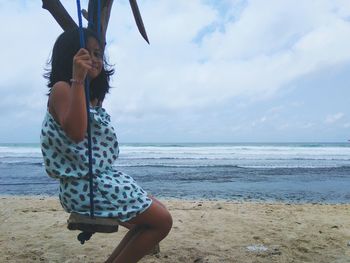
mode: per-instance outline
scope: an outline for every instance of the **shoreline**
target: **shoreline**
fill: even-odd
[[[329,202],[306,202],[308,201],[302,202],[295,202],[291,201],[287,202],[283,201],[265,200],[245,200],[217,198],[206,199],[202,198],[190,198],[168,197],[159,197],[155,195],[156,198],[160,200],[169,202],[173,201],[192,202],[220,202],[236,204],[260,204],[283,205],[288,205],[286,206],[293,205],[338,205],[340,206],[345,205],[350,205],[350,202],[333,202],[335,203]],[[24,195],[18,194],[0,194],[0,199],[4,198],[9,199],[7,198],[22,199],[20,198],[29,199],[47,199],[58,200],[58,195],[30,195],[22,194]]]
[[[170,200],[160,199],[168,208],[173,217],[174,224],[169,236],[160,243],[160,254],[146,257],[139,262],[148,263],[190,263],[194,262],[221,263],[240,262],[244,263],[257,262],[265,263],[276,262],[315,262],[319,263],[338,262],[350,262],[350,247],[348,243],[350,239],[350,204],[296,204],[190,200],[182,200],[178,199]],[[2,223],[0,227],[0,262],[103,262],[117,245],[119,241],[127,231],[121,227],[118,233],[108,234],[95,234],[83,247],[76,239],[78,231],[70,231],[65,228],[69,213],[64,212],[57,198],[53,196],[8,196],[0,195],[0,219]]]

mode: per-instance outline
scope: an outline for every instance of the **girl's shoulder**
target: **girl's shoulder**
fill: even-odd
[[[49,99],[53,97],[60,96],[64,95],[68,93],[70,88],[70,84],[64,81],[59,81],[55,83],[50,90],[49,97]]]
[[[59,81],[55,83],[51,89],[52,90],[63,89],[61,88],[65,89],[70,88],[70,83],[69,83],[65,81]]]
[[[65,105],[69,100],[70,93],[69,95],[70,86],[68,82],[63,81],[59,81],[55,83],[51,89],[48,100],[48,110],[57,122],[59,122],[59,118],[57,114],[56,113],[56,109],[59,108],[64,108],[68,105]]]

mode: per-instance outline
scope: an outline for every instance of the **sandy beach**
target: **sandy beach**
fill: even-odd
[[[174,225],[170,234],[160,245],[161,253],[147,257],[140,262],[149,263],[163,262],[167,263],[190,262],[198,263],[205,262],[209,263],[218,262],[315,262],[319,263],[338,262],[350,262],[350,205],[292,204],[210,201],[163,200],[173,215]],[[66,225],[68,214],[63,211],[57,199],[50,197],[23,197],[1,196],[0,262],[103,262],[112,251],[127,230],[120,227],[119,233],[107,234],[95,234],[90,241],[82,245],[76,239],[78,232],[67,230]]]

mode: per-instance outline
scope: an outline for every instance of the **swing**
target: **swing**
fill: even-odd
[[[96,217],[92,218],[89,216],[83,215],[76,213],[72,212],[69,217],[67,221],[67,228],[70,230],[78,230],[82,231],[77,237],[81,244],[83,244],[91,238],[94,233],[113,233],[118,231],[119,224],[116,219],[100,217]]]
[[[89,175],[90,197],[90,216],[72,212],[69,217],[67,221],[67,228],[70,230],[78,230],[82,231],[77,237],[81,244],[83,244],[91,238],[94,233],[112,233],[118,231],[119,224],[116,219],[101,217],[95,217],[94,213],[93,190],[92,163],[91,138],[90,121],[90,116],[88,115],[87,127],[88,137],[88,146],[89,168]],[[83,48],[85,47],[84,38],[82,27],[82,16],[80,4],[80,0],[77,0],[78,17],[79,23],[80,46]],[[85,84],[85,90],[86,98],[87,112],[90,112],[90,107],[89,103],[90,99],[89,92],[89,83],[86,79]],[[100,19],[98,16],[97,23],[98,21],[97,30],[97,35],[100,36],[100,29]],[[98,8],[97,11],[97,15],[101,14],[100,13],[100,0],[97,3]],[[89,20],[89,24],[93,21]]]
[[[67,228],[70,230],[77,230],[82,231],[77,237],[81,244],[83,244],[91,238],[94,233],[113,233],[118,231],[119,223],[117,219],[115,218],[98,217],[94,216],[93,186],[92,165],[91,135],[90,122],[90,117],[88,113],[87,127],[88,139],[89,176],[90,200],[90,215],[83,215],[78,213],[72,212],[67,221]],[[141,16],[138,9],[136,1],[132,0],[130,3],[137,25],[141,34],[148,43],[149,43],[146,32],[143,25]],[[99,0],[97,2],[97,23],[96,27],[93,23],[93,12],[89,13],[89,27],[96,28],[97,36],[101,37],[100,33],[101,27],[100,22],[101,4]],[[77,6],[79,24],[80,46],[84,49],[85,44],[82,26],[82,13],[80,5],[80,0],[76,0]],[[90,112],[89,80],[85,80],[85,92],[87,112]],[[159,253],[159,244],[158,244],[151,253]],[[91,9],[94,9],[96,2],[92,3]]]

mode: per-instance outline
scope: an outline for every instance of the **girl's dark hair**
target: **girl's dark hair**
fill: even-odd
[[[48,63],[49,67],[51,66],[44,75],[48,82],[49,91],[48,96],[51,92],[51,89],[56,82],[60,81],[64,81],[69,83],[72,78],[73,58],[80,48],[79,28],[78,28],[62,33],[57,39],[54,45],[51,58]],[[90,83],[90,100],[96,99],[100,102],[104,101],[105,94],[108,93],[110,87],[109,84],[110,76],[115,72],[109,65],[103,56],[103,64],[101,73],[94,79]],[[89,29],[84,28],[85,44],[90,37],[96,38],[102,50],[103,49],[100,41],[95,32]],[[107,64],[108,69],[104,68]]]

